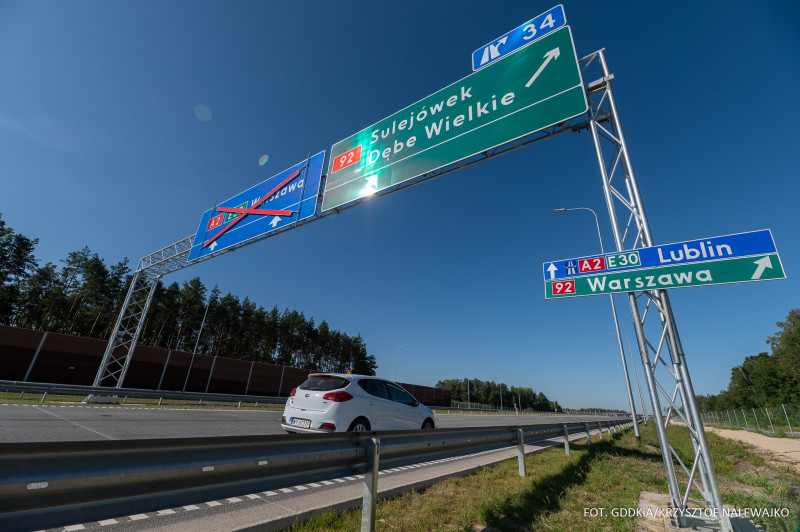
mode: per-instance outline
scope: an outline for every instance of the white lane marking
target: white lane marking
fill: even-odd
[[[273,496],[277,495],[277,492],[273,491],[266,491],[262,493],[267,496]]]
[[[144,514],[135,514],[137,515],[132,515],[128,517],[133,521],[136,521],[146,519],[148,518],[148,516]]]
[[[67,526],[64,529],[65,532],[71,532],[83,530],[85,529],[84,525],[80,524],[75,525]]]
[[[242,502],[242,499],[241,499],[237,497],[233,497],[231,498],[227,498],[226,500],[230,503],[235,503]]]
[[[169,509],[165,509],[167,510],[161,510],[156,513],[159,515],[169,515],[177,513],[174,511],[176,510]]]
[[[103,520],[98,522],[100,526],[104,526],[115,525],[119,522],[115,519],[106,519],[108,520]]]
[[[186,505],[188,506],[183,506],[184,510],[189,511],[200,510],[200,507],[195,505]]]
[[[113,437],[106,435],[95,430],[84,426],[80,424],[57,415],[35,405],[33,405],[36,409],[65,421],[71,423],[84,429],[95,433],[103,437],[108,439],[115,440]]]
[[[212,507],[221,506],[222,504],[221,502],[217,501],[209,501],[211,502],[206,502],[207,506]]]

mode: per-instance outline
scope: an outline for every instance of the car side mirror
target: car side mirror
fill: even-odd
[[[414,407],[418,407],[420,404],[420,402],[416,400],[415,400],[413,404]]]

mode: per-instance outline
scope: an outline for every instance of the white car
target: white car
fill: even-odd
[[[424,406],[405,390],[395,383],[387,380],[365,375],[312,373],[304,383],[292,390],[286,404],[281,423],[282,428],[288,432],[308,433],[381,431],[387,430],[434,429],[434,416],[428,407]]]

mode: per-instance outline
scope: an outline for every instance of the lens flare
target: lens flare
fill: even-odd
[[[207,106],[202,104],[199,104],[194,107],[194,113],[197,119],[204,122],[210,121],[212,117],[212,113],[211,109]]]
[[[259,157],[258,163],[260,166],[264,166],[267,162],[269,158],[270,157],[266,154],[264,154]]]

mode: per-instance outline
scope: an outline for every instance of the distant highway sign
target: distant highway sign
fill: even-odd
[[[317,200],[325,155],[323,151],[299,163],[206,211],[202,216],[200,224],[191,248],[188,260],[192,261],[204,256],[258,237],[279,229],[284,226],[315,214]]]

